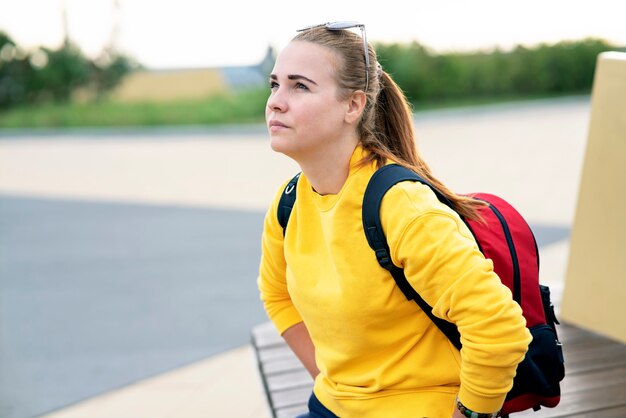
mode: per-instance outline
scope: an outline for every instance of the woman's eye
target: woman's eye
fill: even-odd
[[[278,87],[278,83],[274,81],[270,81],[269,85],[270,87],[270,89],[274,89]]]
[[[295,88],[298,89],[305,90],[309,90],[307,86],[303,84],[298,82],[298,83],[295,84]]]

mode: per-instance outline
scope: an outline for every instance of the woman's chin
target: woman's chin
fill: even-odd
[[[270,143],[271,149],[275,152],[280,153],[288,157],[297,162],[299,161],[298,156],[298,149],[295,149],[289,142],[284,140],[284,138],[272,138]]]
[[[271,137],[270,135],[270,145],[272,150],[279,153],[288,154],[289,151],[291,147],[290,147],[286,138],[272,135]]]

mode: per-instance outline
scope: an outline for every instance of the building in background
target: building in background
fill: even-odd
[[[268,77],[275,60],[275,52],[272,47],[268,47],[266,55],[260,63],[248,66],[237,66],[185,69],[160,70],[140,69],[128,74],[116,88],[111,92],[110,97],[113,101],[127,102],[193,100],[199,100],[215,94],[235,92],[246,89],[259,88],[266,86]]]

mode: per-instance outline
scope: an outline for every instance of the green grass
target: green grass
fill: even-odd
[[[264,121],[264,110],[268,92],[267,88],[230,95],[213,96],[204,100],[167,102],[163,103],[152,102],[138,103],[118,103],[104,100],[85,103],[50,103],[33,106],[26,106],[0,111],[0,128],[77,127],[112,127],[172,125],[213,125],[239,123],[255,123]]]
[[[269,92],[264,88],[230,95],[213,96],[204,100],[158,103],[154,102],[138,103],[117,103],[104,100],[86,103],[51,103],[32,106],[26,106],[0,111],[0,129],[21,128],[62,128],[85,127],[126,127],[188,125],[217,125],[262,123],[264,119],[264,109]],[[475,106],[558,96],[491,97],[459,99],[434,102],[423,102],[414,104],[413,109],[417,111],[433,109]]]

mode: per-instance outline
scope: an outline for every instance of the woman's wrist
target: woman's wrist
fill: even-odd
[[[461,416],[469,418],[496,418],[501,416],[500,411],[495,412],[491,413],[482,413],[474,411],[468,408],[462,403],[458,397],[456,399],[456,407]]]
[[[452,417],[453,418],[464,418],[464,414],[463,416],[460,411],[455,407]]]

